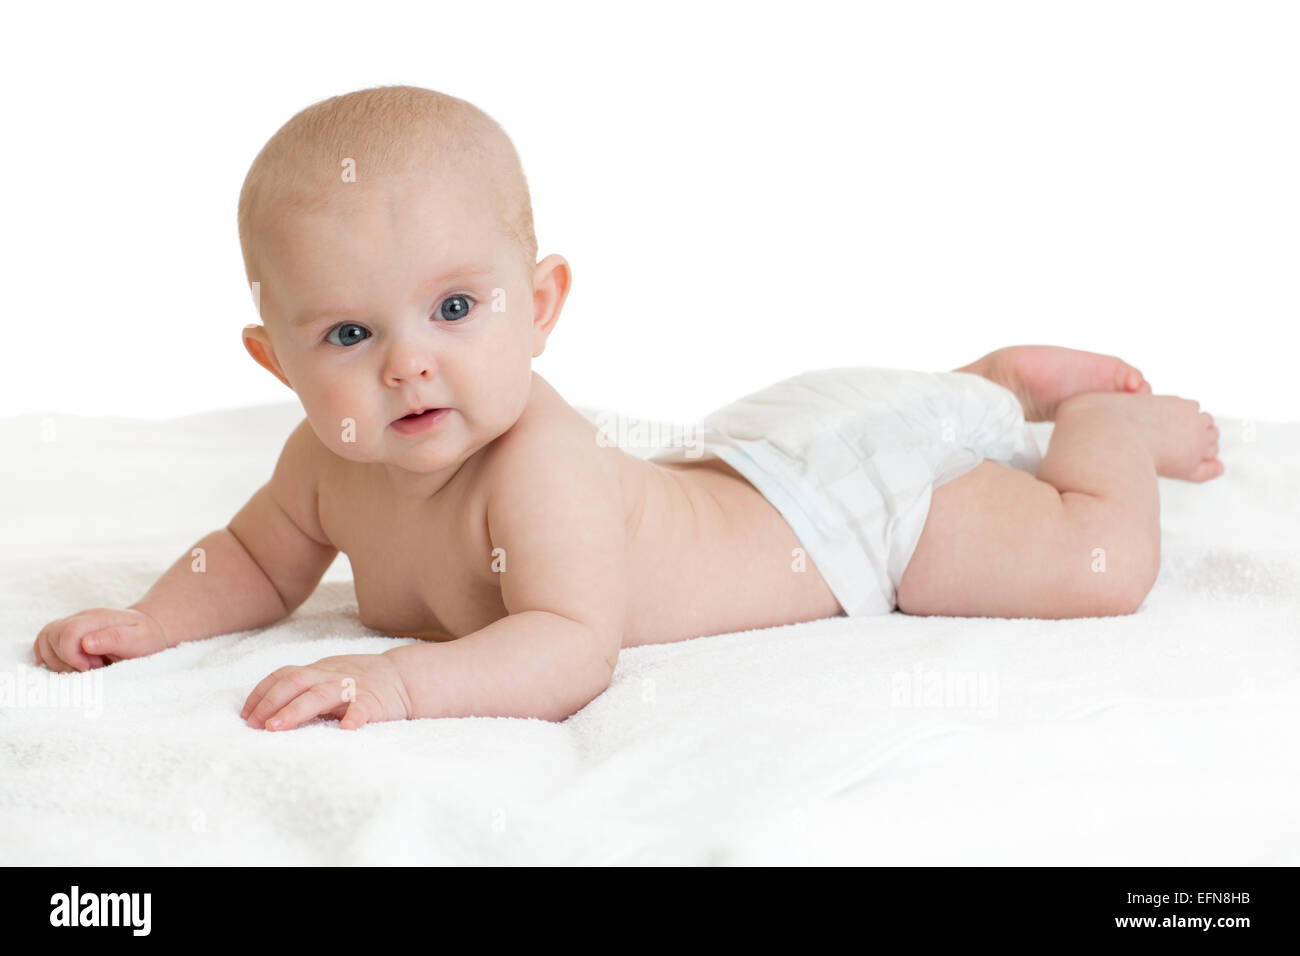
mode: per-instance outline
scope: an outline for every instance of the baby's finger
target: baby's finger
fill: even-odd
[[[83,647],[83,639],[87,636],[120,623],[124,620],[120,613],[111,609],[88,612],[69,621],[54,641],[56,654],[79,671],[89,670],[92,665],[91,655]]]
[[[370,718],[366,707],[361,698],[356,698],[350,702],[345,713],[340,722],[340,728],[348,730],[358,729],[368,722]]]
[[[117,626],[110,626],[86,633],[81,639],[80,645],[83,651],[90,655],[104,655],[111,652],[121,655],[126,654],[129,650],[129,637],[123,634],[122,629]]]
[[[265,729],[274,731],[291,729],[320,714],[331,713],[340,708],[342,703],[339,698],[336,682],[328,681],[316,685],[303,692],[270,717],[265,723]]]
[[[91,657],[82,649],[79,636],[71,637],[65,632],[53,644],[55,654],[68,664],[74,671],[86,671],[92,668]]]
[[[55,672],[71,670],[69,666],[57,658],[47,639],[39,637],[35,649],[38,662],[49,670]]]
[[[60,654],[56,640],[47,637],[39,642],[38,655],[42,663],[50,670],[57,673],[73,673],[89,669],[89,660],[84,668],[76,666],[75,661],[70,661]]]
[[[38,647],[42,640],[46,639],[47,637],[58,624],[61,624],[61,620],[51,622],[47,624],[40,630],[34,643],[34,650]]]
[[[278,671],[280,675],[254,704],[247,715],[246,722],[257,730],[263,728],[266,720],[282,708],[293,699],[311,688],[315,683],[311,673],[304,668],[298,667],[286,667]]]
[[[290,673],[292,666],[286,666],[278,669],[270,674],[257,684],[247,697],[240,714],[240,719],[246,719],[260,703],[270,689],[283,677]]]
[[[40,631],[33,647],[36,663],[49,669],[54,670],[50,660],[46,655],[52,653],[52,648],[50,644],[50,634],[52,630],[59,622],[50,623]]]

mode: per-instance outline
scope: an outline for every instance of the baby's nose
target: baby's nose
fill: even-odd
[[[429,378],[433,373],[436,364],[427,349],[408,347],[394,348],[389,354],[385,370],[385,377],[388,382],[395,383]]]

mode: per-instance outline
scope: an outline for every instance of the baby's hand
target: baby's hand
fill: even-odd
[[[165,633],[156,620],[143,612],[133,609],[95,608],[53,621],[41,630],[34,644],[34,651],[37,662],[56,672],[84,671],[123,659],[147,656],[170,646]]]
[[[255,729],[282,730],[290,729],[318,715],[328,714],[341,717],[340,728],[356,729],[366,723],[408,719],[411,713],[410,698],[394,660],[383,653],[327,657],[307,666],[288,666],[280,668],[261,681],[248,697],[239,716]]]

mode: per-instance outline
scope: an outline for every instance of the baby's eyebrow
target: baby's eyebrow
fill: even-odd
[[[362,316],[362,310],[350,310],[326,306],[304,308],[291,321],[291,326],[298,327],[308,325],[322,320],[326,318],[349,319]],[[440,285],[452,279],[460,279],[493,275],[495,271],[491,266],[463,266],[449,271],[431,281],[429,285]]]

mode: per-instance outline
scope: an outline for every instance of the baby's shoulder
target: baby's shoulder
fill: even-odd
[[[331,459],[336,458],[323,444],[311,427],[309,419],[305,418],[294,428],[285,441],[277,468],[282,468],[287,472],[302,478],[318,477],[321,470],[329,465]]]
[[[326,538],[320,524],[318,507],[319,491],[324,471],[331,466],[331,459],[335,458],[321,442],[311,427],[308,419],[304,418],[286,439],[269,483],[271,494],[280,506],[300,528],[317,540],[324,542]]]
[[[528,403],[517,421],[485,450],[482,461],[483,477],[492,485],[499,488],[549,477],[577,483],[598,483],[605,478],[617,478],[617,463],[610,453],[616,451],[597,442],[597,427],[568,403],[543,379],[535,374],[534,386]]]

